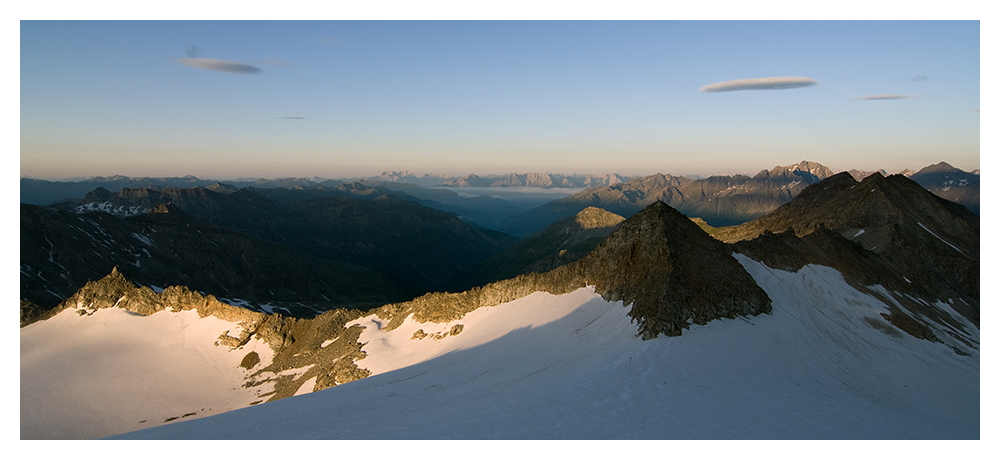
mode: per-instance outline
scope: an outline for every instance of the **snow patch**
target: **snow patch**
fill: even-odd
[[[923,224],[923,223],[919,222],[917,223],[926,231],[938,239],[957,251],[964,254],[964,251],[953,245],[934,233],[929,229]]]
[[[133,232],[132,237],[138,240],[144,244],[151,247],[155,247],[155,246],[152,241],[148,236]]]
[[[21,420],[21,439],[92,439],[164,424],[170,418],[188,420],[244,407],[257,398],[254,389],[241,387],[249,371],[238,366],[249,351],[257,352],[264,366],[274,359],[270,347],[255,338],[238,350],[214,345],[222,331],[242,329],[238,324],[211,316],[199,317],[197,311],[159,312],[144,317],[119,308],[100,309],[83,316],[72,307],[47,320],[30,324],[20,330]]]

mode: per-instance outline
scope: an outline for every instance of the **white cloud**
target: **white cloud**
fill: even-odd
[[[886,94],[884,95],[872,95],[853,98],[851,100],[894,100],[905,99],[914,97],[915,96],[905,95]]]
[[[760,78],[733,80],[706,85],[699,89],[700,92],[718,92],[748,90],[763,90],[796,88],[814,85],[818,83],[816,80],[804,77],[769,77],[765,78]]]
[[[262,70],[258,68],[250,65],[232,61],[228,61],[208,58],[184,58],[175,60],[181,64],[192,67],[223,72],[248,74],[253,73],[258,73]]]

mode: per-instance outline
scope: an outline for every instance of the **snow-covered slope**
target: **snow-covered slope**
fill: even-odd
[[[581,439],[974,439],[980,438],[979,351],[970,347],[962,356],[947,345],[914,338],[889,324],[880,315],[889,309],[876,298],[853,289],[834,269],[810,264],[794,273],[772,269],[741,255],[735,256],[773,301],[773,313],[747,318],[723,319],[692,327],[681,336],[640,341],[620,302],[606,302],[589,287],[559,296],[539,292],[502,305],[480,308],[449,324],[417,323],[410,319],[389,332],[374,315],[356,321],[367,328],[360,337],[368,356],[357,363],[373,372],[373,376],[320,391],[221,414],[116,436],[125,439]],[[978,329],[959,331],[973,343],[978,343]]]
[[[216,345],[219,335],[228,332],[239,336],[241,325],[212,316],[199,317],[196,311],[160,311],[146,317],[119,308],[99,309],[83,315],[71,307],[49,319],[28,325],[20,331],[21,439],[92,439],[163,424],[170,420],[197,418],[245,406],[262,399],[259,394],[270,391],[263,386],[244,388],[244,377],[251,371],[240,366],[241,360],[251,351],[256,351],[263,366],[272,360],[273,352],[266,344],[254,338],[239,350]]]

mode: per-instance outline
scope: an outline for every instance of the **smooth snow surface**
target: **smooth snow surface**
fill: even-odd
[[[755,317],[717,320],[702,326],[694,325],[681,336],[639,341],[621,303],[606,302],[589,287],[561,296],[538,293],[510,303],[478,310],[451,324],[418,324],[409,320],[397,330],[385,331],[375,317],[362,318],[364,350],[370,355],[357,363],[374,371],[373,376],[325,390],[196,420],[120,435],[120,439],[766,439],[979,439],[979,357],[957,355],[947,346],[910,337],[882,320],[885,304],[850,287],[834,269],[810,265],[794,273],[770,269],[743,256],[736,256],[773,300],[774,313]],[[458,323],[464,327],[459,335],[442,336]],[[411,339],[418,328],[427,334],[422,340]]]
[[[211,316],[200,318],[195,311],[161,311],[147,317],[117,308],[95,310],[91,316],[79,315],[75,309],[68,309],[49,319],[28,325],[20,331],[21,439],[92,439],[164,424],[167,419],[187,420],[247,406],[250,402],[261,399],[257,394],[268,390],[242,387],[247,370],[238,366],[244,356],[255,350],[263,361],[257,368],[271,362],[274,353],[262,342],[252,339],[242,350],[214,344],[223,332],[239,335],[240,325]]]

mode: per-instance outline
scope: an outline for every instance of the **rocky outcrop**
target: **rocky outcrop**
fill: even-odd
[[[587,283],[595,285],[597,291],[609,300],[621,300],[632,307],[628,315],[638,322],[640,336],[651,339],[661,333],[671,336],[678,335],[692,323],[703,324],[714,319],[754,315],[771,312],[771,300],[733,257],[730,249],[709,236],[684,215],[662,202],[655,202],[627,220],[582,262]]]
[[[163,311],[196,311],[200,317],[212,316],[239,324],[239,331],[222,331],[215,345],[239,349],[255,337],[264,341],[274,352],[274,359],[267,363],[260,363],[259,356],[245,356],[244,363],[253,371],[249,376],[245,386],[273,385],[273,391],[262,395],[270,401],[294,395],[305,382],[315,378],[314,391],[366,377],[370,373],[354,364],[365,357],[358,340],[361,327],[344,328],[345,324],[362,316],[361,311],[340,309],[329,311],[310,319],[289,317],[279,314],[266,314],[227,304],[210,295],[203,295],[181,286],[169,286],[161,292],[155,292],[149,288],[137,286],[128,280],[115,268],[106,276],[88,284],[48,313],[52,315],[71,308],[81,315],[91,315],[98,309],[119,308],[144,316]],[[287,373],[293,369],[307,369],[301,373]]]

